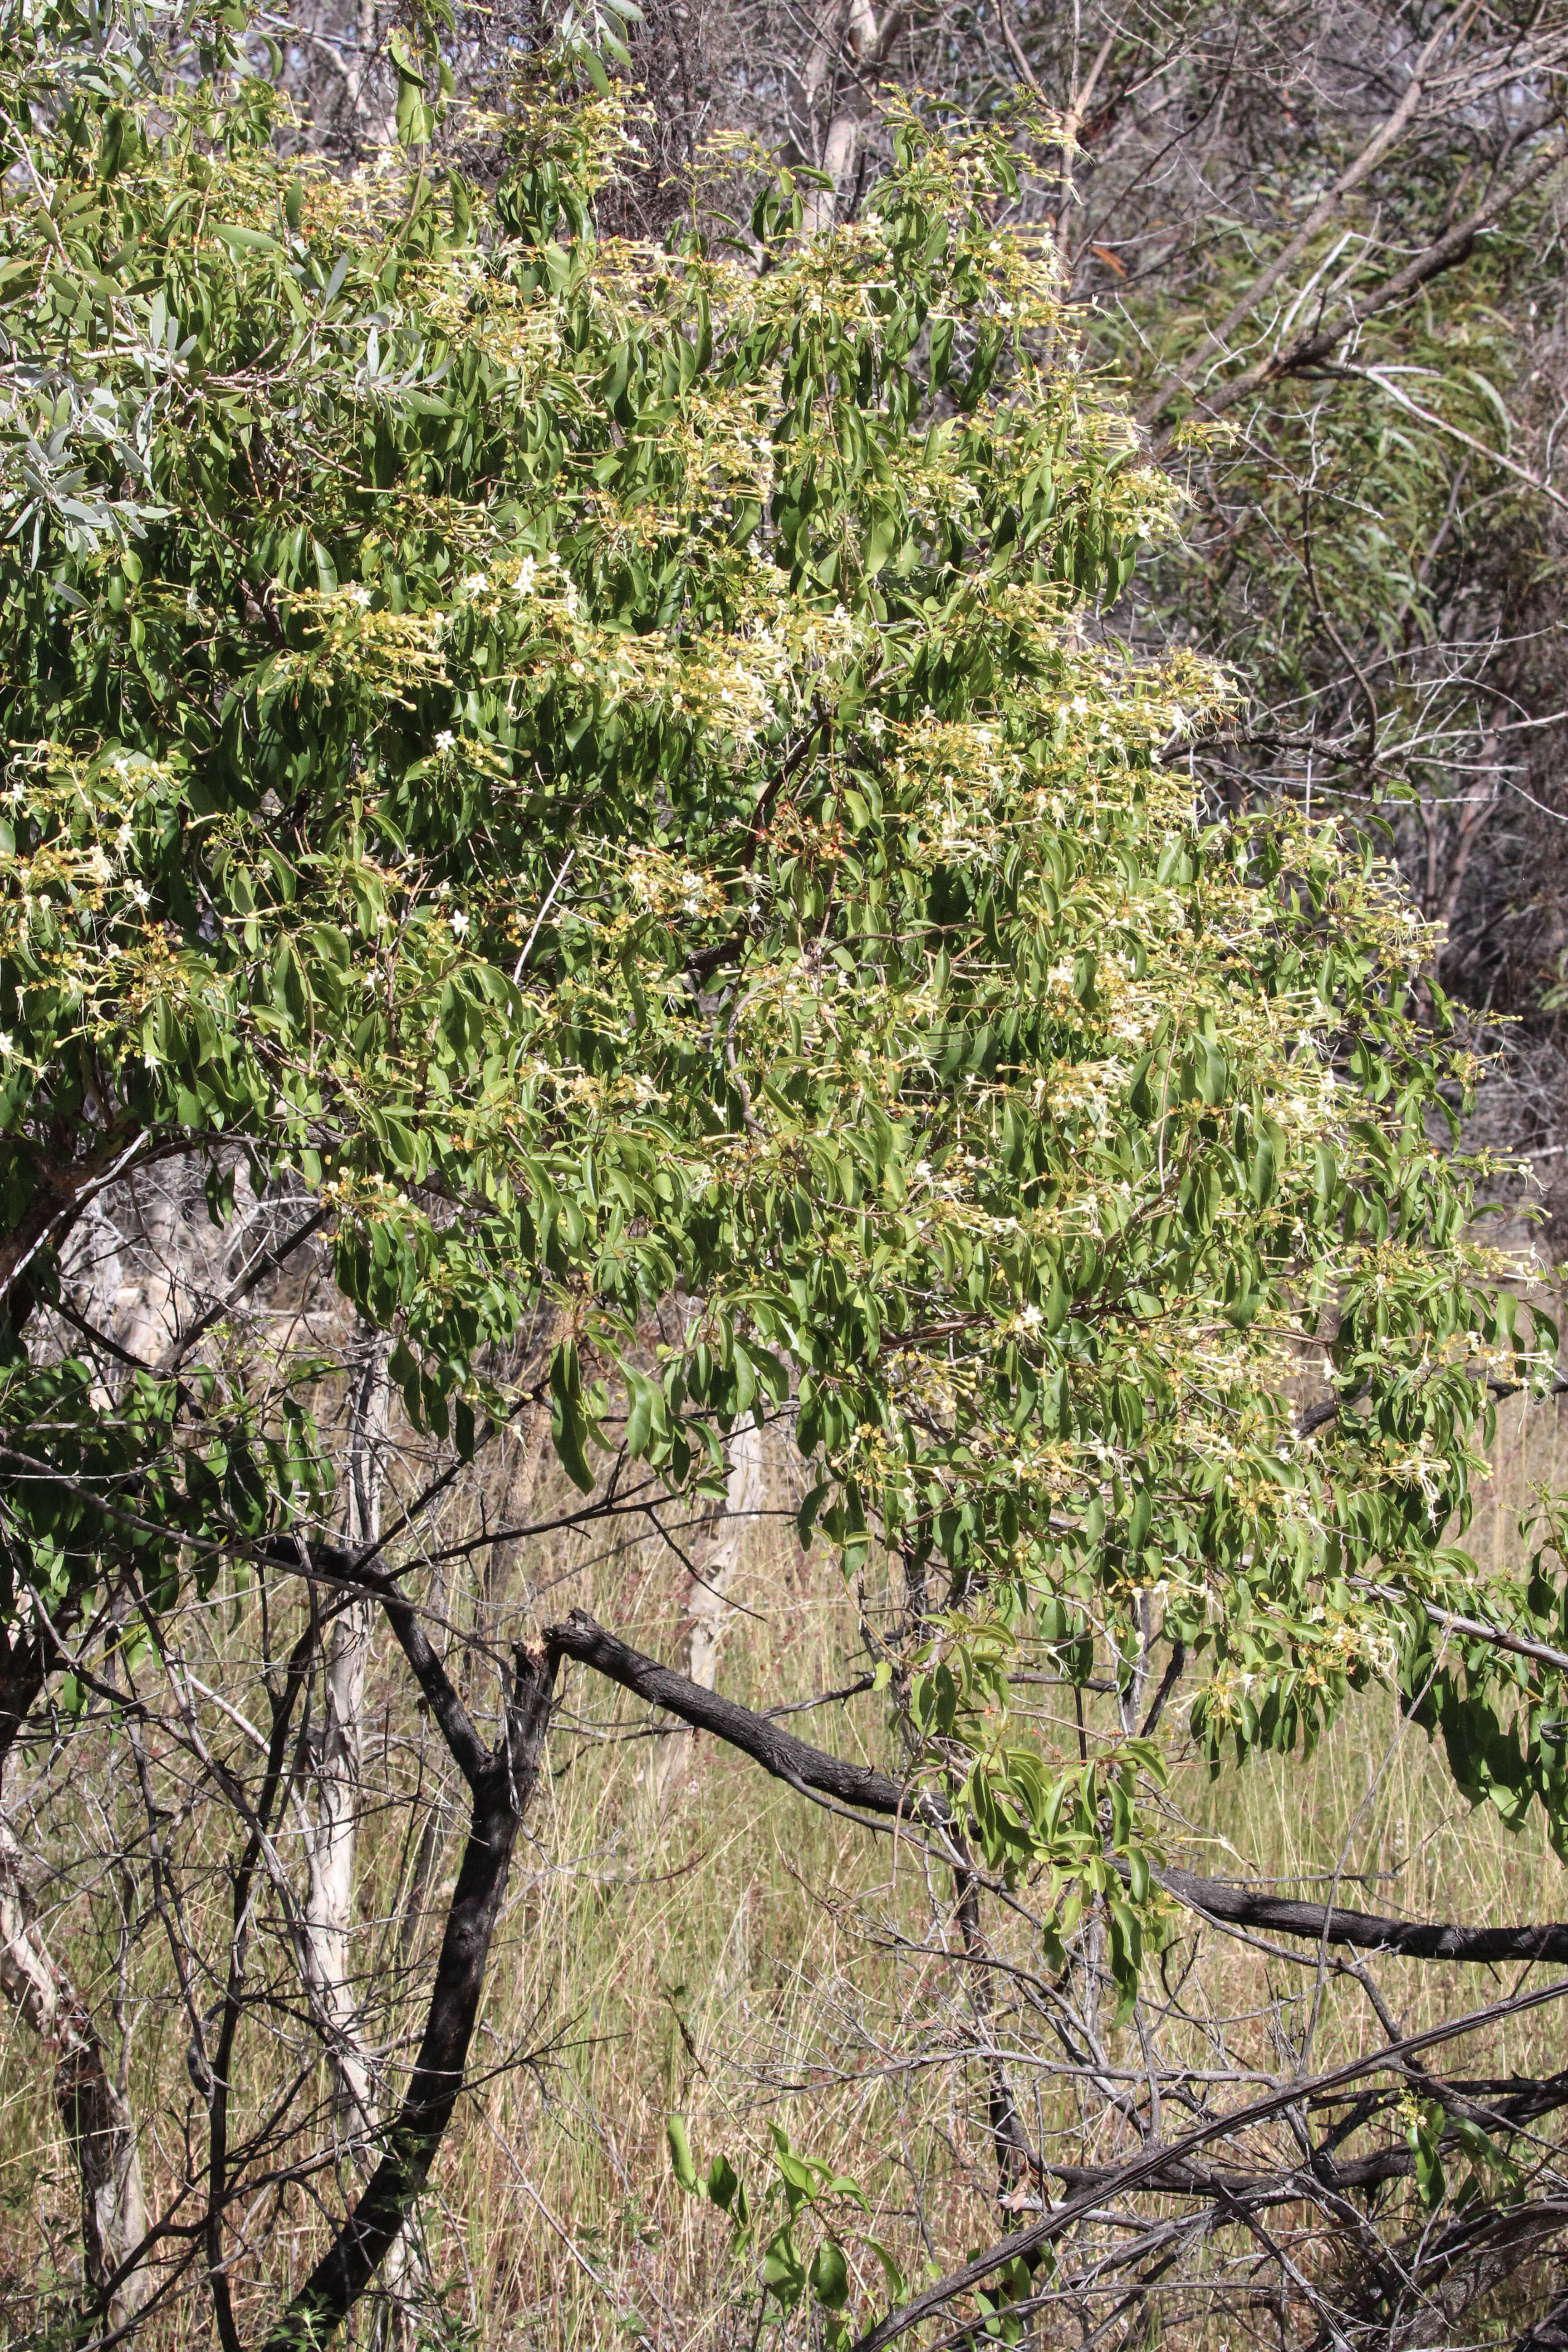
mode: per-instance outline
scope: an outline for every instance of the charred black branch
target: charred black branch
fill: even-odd
[[[1368,2057],[1355,2059],[1306,2082],[1292,2083],[1226,2116],[1207,2120],[1165,2147],[1146,2147],[1102,2183],[1074,2190],[1059,2204],[895,2310],[857,2341],[852,2352],[879,2352],[986,2283],[1016,2260],[1026,2263],[1087,2217],[1110,2196],[1145,2190],[1173,2165],[1186,2164],[1205,2150],[1312,2100],[1389,2070],[1401,2071],[1425,2052],[1568,1995],[1568,1979],[1559,1979],[1391,2043]]]
[[[956,1829],[951,1807],[939,1791],[910,1790],[882,1772],[832,1757],[779,1728],[776,1723],[694,1683],[626,1644],[579,1610],[565,1623],[549,1628],[545,1638],[553,1648],[599,1671],[636,1695],[747,1754],[774,1777],[801,1790],[825,1793],[868,1814],[923,1822],[952,1832]],[[1406,1921],[1252,1893],[1226,1882],[1169,1868],[1154,1873],[1160,1884],[1184,1906],[1215,1921],[1376,1952],[1458,1963],[1516,1960],[1568,1962],[1568,1923],[1470,1928],[1451,1923]]]
[[[1255,1894],[1223,1881],[1199,1877],[1177,1869],[1155,1871],[1158,1882],[1184,1906],[1207,1918],[1256,1930],[1408,1958],[1452,1962],[1568,1961],[1568,1924],[1549,1923],[1492,1927],[1465,1927],[1452,1923],[1407,1921]]]
[[[802,1792],[816,1791],[861,1811],[883,1818],[919,1820],[943,1828],[952,1822],[951,1809],[939,1793],[913,1791],[880,1771],[834,1758],[781,1729],[775,1722],[702,1687],[632,1648],[597,1624],[585,1612],[574,1610],[566,1622],[547,1628],[545,1638],[552,1648],[592,1667],[635,1695],[748,1755],[773,1776]]]
[[[474,1794],[471,1827],[446,1926],[424,2036],[404,2100],[386,2135],[386,2153],[327,2252],[266,2339],[264,2352],[316,2352],[360,2299],[399,2232],[428,2175],[461,2090],[490,1946],[519,1828],[537,1779],[550,1714],[555,1669],[554,1649],[518,1651],[502,1739],[473,1773],[462,1765]],[[394,1617],[394,1629],[426,1687],[412,1645]]]
[[[938,1791],[911,1791],[885,1774],[841,1761],[779,1729],[777,1723],[700,1686],[620,1642],[582,1611],[574,1611],[566,1623],[547,1630],[551,1646],[590,1665],[634,1694],[747,1754],[772,1775],[797,1790],[828,1794],[847,1806],[885,1818],[917,1818],[946,1831],[952,1851],[957,1921],[966,1959],[973,1963],[974,2000],[983,2029],[989,2023],[991,2005],[979,1909],[980,1884],[947,1803]],[[1005,2203],[1016,2197],[1033,2164],[1005,2068],[997,2056],[987,2066],[987,2108],[997,2166],[999,2195]]]

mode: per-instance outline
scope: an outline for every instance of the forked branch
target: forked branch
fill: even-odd
[[[554,1651],[549,1647],[517,1651],[502,1738],[478,1765],[453,1748],[474,1797],[471,1824],[443,1937],[425,2032],[404,2099],[386,2134],[385,2154],[332,2243],[266,2339],[265,2352],[315,2352],[363,2295],[398,2234],[428,2175],[460,2093],[494,1929],[503,1898],[518,1831],[535,1785],[548,1727],[555,1671]],[[432,1653],[421,1683],[446,1679]]]

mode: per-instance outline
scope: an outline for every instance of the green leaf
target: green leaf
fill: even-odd
[[[219,240],[237,252],[277,253],[279,249],[278,240],[268,233],[236,224],[214,224],[213,233]]]
[[[836,2311],[842,2308],[847,2298],[849,2288],[848,2269],[843,2251],[836,2242],[827,2239],[818,2249],[810,2265],[809,2282],[815,2300],[828,2309]]]
[[[667,2119],[666,2132],[672,2169],[678,2185],[688,2193],[697,2193],[698,2179],[683,2119],[678,2115],[671,2114]]]
[[[739,2177],[726,2158],[721,2155],[714,2158],[710,2168],[706,2183],[706,2192],[710,2202],[727,2214],[736,2210],[738,2197],[743,2201]]]

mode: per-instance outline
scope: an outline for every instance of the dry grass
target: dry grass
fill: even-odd
[[[685,2114],[700,2164],[722,2150],[755,2190],[766,2180],[771,2124],[864,2184],[877,2228],[911,2274],[988,2240],[996,2229],[985,2098],[967,1980],[953,1960],[951,1883],[908,1843],[869,1837],[702,1741],[665,1813],[655,1805],[642,1711],[573,1671],[493,1960],[473,2065],[482,2078],[459,2114],[421,2219],[430,2284],[423,2326],[520,2352],[637,2343],[723,2348],[752,2340],[755,2258],[731,2262],[720,2216],[676,2190],[663,2143],[666,2115]],[[1207,1865],[1296,1885],[1335,1880],[1342,1902],[1468,1920],[1552,1917],[1564,1912],[1560,1870],[1534,1822],[1516,1838],[1457,1799],[1425,1739],[1377,1699],[1352,1708],[1310,1762],[1266,1760],[1213,1788],[1196,1763],[1180,1763],[1172,1793]],[[33,1801],[65,1874],[45,1906],[45,1927],[108,2021],[132,2030],[131,2075],[155,2200],[166,2202],[205,2143],[183,2061],[187,2030],[146,1869],[129,1885],[96,1860],[140,1818],[122,1744],[96,1724],[37,1759]],[[411,1974],[367,2023],[394,2058],[407,2046],[461,1838],[461,1810],[432,1734],[412,1711],[402,1662],[380,1652],[373,1679],[361,1958],[368,1972],[397,1953],[422,1810],[436,1795],[444,1824]],[[37,2042],[8,2017],[0,2071],[0,2342],[37,2341],[75,2257],[74,2182]],[[773,1519],[748,1539],[720,1679],[735,1696],[764,1707],[839,1687],[858,1675],[854,1606]],[[514,1632],[582,1601],[646,1650],[678,1654],[680,1572],[672,1552],[641,1527],[624,1543],[553,1537],[534,1545],[486,1591],[452,1573],[439,1603],[450,1622]],[[1313,1953],[1285,1961],[1205,1932],[1194,1977],[1235,2064],[1275,2077],[1298,2059],[1318,1988]],[[1503,1412],[1492,1495],[1470,1538],[1479,1559],[1501,1567],[1531,1483],[1563,1479],[1564,1416]],[[256,2215],[236,2279],[246,2341],[321,2242],[321,2218],[298,2189]],[[999,2020],[1030,2135],[1109,2155],[1126,2146],[1124,2126],[1086,2109],[1005,2008]],[[195,1944],[220,1954],[231,1822],[205,1803],[174,1827],[175,1889]],[[1406,2031],[1495,2000],[1506,1985],[1489,1971],[1378,1962],[1377,1991]],[[1363,1984],[1330,1970],[1310,2045],[1315,2066],[1377,2046],[1383,2037]],[[1462,2071],[1551,2073],[1559,2061],[1560,2013],[1547,2010],[1464,2046]],[[255,1611],[214,1601],[208,1668],[231,1705],[257,1711]],[[880,1702],[865,1697],[811,1715],[796,1727],[845,1752],[887,1757]],[[259,2017],[245,2045],[236,2105],[252,2120],[287,2059],[288,2033]],[[148,2332],[161,2348],[208,2341],[210,2322],[198,2292]],[[1039,1959],[1026,1926],[992,1905],[986,1916],[998,1955],[1027,1969]],[[541,1512],[552,1491],[523,1465],[490,1507]],[[468,1663],[469,1703],[494,1710],[488,1667]],[[1179,2340],[1219,2347],[1225,2329],[1199,2315]],[[172,1807],[184,1767],[172,1748],[156,1760]],[[874,2261],[864,2257],[865,2308],[885,2298]],[[1137,2062],[1131,2032],[1109,2044],[1113,2060]],[[305,2137],[331,2137],[319,2111]]]

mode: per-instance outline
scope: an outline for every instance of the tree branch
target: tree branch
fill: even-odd
[[[1335,184],[1316,204],[1296,234],[1237,299],[1223,320],[1208,331],[1195,352],[1165,377],[1139,413],[1139,423],[1152,425],[1176,394],[1187,388],[1199,367],[1211,353],[1226,354],[1230,338],[1280,281],[1347,195],[1355,190],[1403,133],[1418,107],[1430,63],[1461,12],[1456,9],[1440,23],[1422,51],[1398,104]]]
[[[737,1748],[793,1788],[828,1794],[847,1805],[883,1818],[920,1819],[942,1829],[956,1829],[952,1809],[939,1791],[911,1790],[872,1768],[842,1761],[780,1729],[775,1722],[708,1689],[628,1646],[580,1610],[545,1633],[550,1648],[587,1664],[641,1698]],[[1154,1872],[1158,1883],[1184,1906],[1215,1921],[1404,1957],[1468,1964],[1511,1960],[1568,1963],[1568,1923],[1471,1927],[1443,1922],[1407,1921],[1287,1898],[1256,1895],[1228,1882],[1167,1867]]]
[[[264,2352],[315,2352],[362,2296],[399,2233],[429,2171],[460,2093],[494,1928],[505,1890],[516,1836],[536,1782],[550,1717],[555,1671],[554,1650],[519,1649],[502,1739],[476,1776],[462,1766],[474,1791],[472,1822],[446,1926],[425,2032],[405,2095],[387,2134],[387,2151],[333,2242],[265,2340]],[[411,1645],[398,1633],[413,1664]]]
[[[1312,367],[1328,359],[1348,334],[1388,309],[1394,308],[1436,277],[1468,257],[1477,237],[1535,184],[1557,167],[1568,152],[1568,143],[1560,138],[1542,148],[1525,166],[1461,222],[1359,302],[1346,296],[1340,323],[1303,331],[1284,348],[1196,397],[1205,417],[1215,417],[1271,382]],[[1203,352],[1167,380],[1140,413],[1140,422],[1147,425],[1155,423],[1177,392],[1186,387]],[[1171,446],[1168,433],[1157,439],[1154,455],[1161,455]]]
[[[1568,1923],[1473,1927],[1441,1922],[1408,1921],[1252,1893],[1225,1881],[1200,1877],[1178,1869],[1155,1869],[1156,1882],[1187,1908],[1217,1922],[1406,1958],[1462,1963],[1512,1961],[1568,1962]]]
[[[1247,2130],[1310,2100],[1396,2065],[1428,2050],[1568,1995],[1566,1978],[1393,2042],[1369,2057],[1358,2058],[1306,2081],[1297,2081],[1229,2115],[1210,2120],[1165,2146],[1144,2149],[1111,2177],[1077,2192],[1027,2227],[1014,2233],[893,2312],[857,2342],[851,2352],[879,2352],[1018,2259],[1026,2260],[1086,2218],[1110,2196],[1149,2188],[1167,2168],[1239,2132]]]
[[[863,1812],[946,1826],[952,1821],[951,1809],[938,1792],[911,1790],[873,1768],[849,1763],[830,1756],[779,1728],[775,1722],[703,1687],[624,1643],[581,1610],[574,1610],[566,1622],[547,1628],[544,1638],[552,1650],[587,1664],[637,1696],[749,1755],[770,1774],[801,1791],[817,1790]]]

